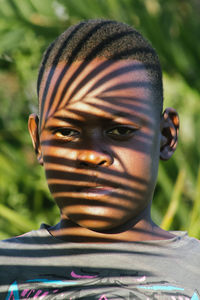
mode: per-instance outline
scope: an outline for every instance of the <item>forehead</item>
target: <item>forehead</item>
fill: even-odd
[[[148,110],[151,105],[150,101],[152,97],[151,84],[148,74],[143,63],[133,60],[121,60],[113,61],[99,58],[92,61],[77,61],[69,65],[64,62],[60,62],[57,66],[53,66],[45,71],[40,90],[39,99],[41,123],[42,128],[46,121],[60,111],[79,111],[92,112],[95,116],[99,115],[102,111],[108,115],[112,115],[116,113],[127,112],[135,108],[139,109]]]

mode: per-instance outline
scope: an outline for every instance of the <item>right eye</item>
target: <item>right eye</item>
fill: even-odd
[[[80,134],[79,131],[73,129],[67,128],[59,128],[53,131],[53,132],[57,137],[66,138],[72,138],[76,137]]]
[[[138,129],[132,126],[120,125],[118,126],[117,126],[108,130],[107,132],[108,136],[114,139],[119,140],[127,140],[131,138]]]

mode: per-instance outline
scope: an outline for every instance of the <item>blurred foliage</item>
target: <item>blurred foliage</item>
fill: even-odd
[[[81,20],[100,17],[115,19],[132,25],[141,31],[151,42],[158,52],[164,72],[165,106],[172,106],[179,111],[181,122],[179,146],[173,158],[167,162],[160,164],[158,183],[152,209],[153,219],[167,229],[182,230],[188,230],[190,235],[200,238],[200,140],[199,136],[200,128],[200,103],[199,99],[200,87],[200,41],[199,37],[200,19],[200,0],[75,0],[0,0],[0,93],[1,97],[0,108],[0,238],[4,238],[22,233],[29,230],[37,228],[42,221],[52,224],[56,222],[59,216],[58,211],[48,191],[42,168],[36,162],[27,130],[27,119],[30,112],[37,112],[36,81],[38,68],[42,53],[50,42],[69,26]]]

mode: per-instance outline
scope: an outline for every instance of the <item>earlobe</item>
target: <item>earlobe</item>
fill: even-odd
[[[38,162],[42,165],[43,165],[43,159],[42,155],[40,142],[39,135],[39,119],[37,115],[35,114],[31,114],[29,117],[28,123],[28,127],[30,135],[32,140],[33,146],[34,147]]]
[[[168,160],[172,155],[176,149],[178,140],[179,126],[179,119],[178,114],[175,109],[171,108],[167,108],[164,112],[162,116],[161,123],[161,134],[160,153],[160,159],[163,160]]]

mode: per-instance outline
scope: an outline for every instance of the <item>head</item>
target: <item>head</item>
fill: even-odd
[[[101,232],[115,228],[121,228],[131,220],[135,221],[150,214],[150,206],[156,182],[159,158],[164,159],[169,159],[176,148],[178,128],[178,117],[174,109],[168,109],[162,114],[163,97],[162,80],[162,74],[158,57],[155,51],[139,32],[127,25],[115,21],[103,20],[91,20],[83,22],[71,27],[56,39],[48,48],[43,57],[38,78],[39,116],[31,115],[29,119],[29,129],[39,162],[44,165],[49,188],[60,209],[62,218],[68,218],[78,225]]]

